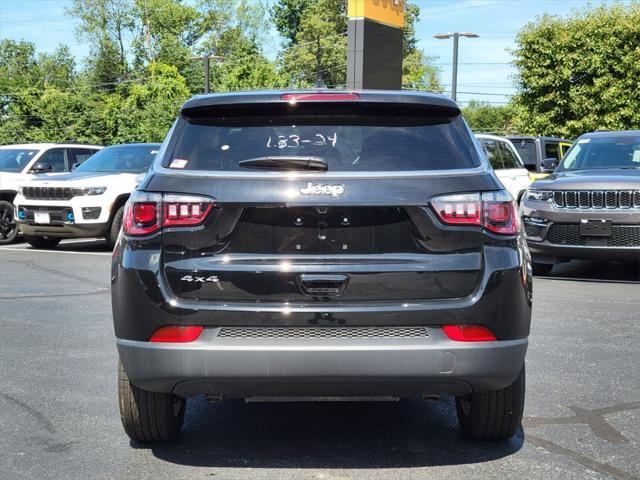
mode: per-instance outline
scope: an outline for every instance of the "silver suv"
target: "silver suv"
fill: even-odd
[[[604,260],[627,259],[640,259],[640,131],[630,131],[586,133],[577,140],[551,176],[533,182],[520,207],[528,245],[533,258],[534,274],[549,274],[556,263],[576,259],[597,259]]]

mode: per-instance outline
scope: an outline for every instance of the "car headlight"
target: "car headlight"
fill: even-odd
[[[73,191],[74,196],[91,195],[100,195],[104,193],[106,191],[107,187],[86,187],[84,188],[74,188]]]
[[[546,201],[550,200],[553,196],[553,192],[549,191],[541,190],[529,189],[531,190],[527,190],[526,198],[529,200]]]

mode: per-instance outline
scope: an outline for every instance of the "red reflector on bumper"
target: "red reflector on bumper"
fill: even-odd
[[[204,329],[202,326],[165,326],[155,331],[150,340],[150,342],[166,342],[181,343],[196,341]]]
[[[493,333],[486,327],[478,325],[444,325],[442,328],[448,338],[455,341],[468,342],[495,341],[497,340]]]

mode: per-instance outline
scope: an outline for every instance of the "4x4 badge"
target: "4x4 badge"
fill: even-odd
[[[198,276],[186,275],[179,279],[182,281],[200,283],[218,283],[220,279],[216,276],[207,276],[209,277],[202,276]]]
[[[337,197],[341,195],[345,192],[344,186],[339,184],[330,185],[326,184],[316,184],[308,182],[305,187],[300,188],[300,193],[303,195],[330,195],[333,197]]]

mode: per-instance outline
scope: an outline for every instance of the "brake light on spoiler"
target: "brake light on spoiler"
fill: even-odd
[[[497,192],[490,192],[442,196],[431,199],[431,206],[441,221],[446,224],[453,225],[474,225],[481,226],[489,232],[505,235],[515,235],[519,229],[518,210],[516,204],[508,193],[504,191]]]
[[[292,103],[296,103],[300,101],[351,101],[360,99],[360,95],[356,93],[337,93],[331,92],[323,93],[320,92],[316,93],[293,93],[283,94],[280,99]]]
[[[207,197],[174,195],[151,194],[143,192],[136,192],[131,196],[125,208],[123,223],[123,233],[130,236],[144,236],[154,233],[164,227],[182,227],[199,225],[204,221],[214,206],[213,200]]]

